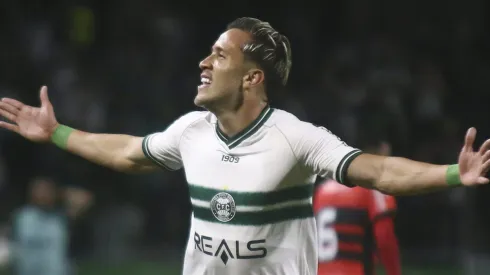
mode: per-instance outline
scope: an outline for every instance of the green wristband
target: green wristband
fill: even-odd
[[[459,165],[455,164],[456,165],[451,165],[447,168],[446,175],[446,183],[451,186],[455,186],[462,185],[460,177],[459,169]]]
[[[69,136],[73,131],[74,129],[70,127],[63,125],[60,124],[55,130],[51,137],[51,141],[57,146],[63,149],[66,149]]]

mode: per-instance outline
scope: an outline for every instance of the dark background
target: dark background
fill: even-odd
[[[194,109],[193,100],[199,80],[198,62],[208,54],[211,45],[229,22],[240,16],[252,16],[267,21],[290,38],[293,51],[293,66],[288,92],[273,97],[273,106],[287,110],[302,118],[327,127],[351,145],[360,147],[366,138],[383,137],[392,143],[395,155],[436,163],[455,163],[466,129],[473,125],[479,130],[478,143],[490,136],[488,102],[490,98],[490,47],[489,28],[490,2],[481,0],[455,1],[389,0],[299,1],[188,1],[126,0],[94,1],[0,0],[0,96],[10,96],[37,106],[39,86],[47,84],[59,122],[88,131],[143,135],[165,129],[168,124],[184,113]],[[31,178],[41,175],[55,178],[60,184],[83,186],[96,196],[96,205],[73,228],[73,258],[83,267],[106,268],[132,262],[139,274],[144,274],[143,263],[158,265],[153,271],[167,264],[179,266],[188,232],[190,205],[182,172],[164,172],[146,176],[128,176],[97,167],[48,145],[32,144],[11,133],[0,131],[0,218],[7,227],[11,212],[25,203],[27,186]],[[485,265],[489,252],[489,187],[453,190],[425,196],[398,198],[399,212],[396,222],[406,274],[416,274],[413,268],[445,268],[454,272],[459,268],[466,268],[463,274],[481,274],[473,268]]]

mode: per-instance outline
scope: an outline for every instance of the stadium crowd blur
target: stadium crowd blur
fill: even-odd
[[[47,84],[58,118],[62,123],[89,131],[125,133],[139,135],[164,130],[169,123],[194,107],[193,100],[199,80],[198,64],[227,23],[237,16],[256,16],[269,22],[289,37],[293,48],[293,69],[287,94],[271,94],[272,105],[290,111],[300,117],[325,126],[350,144],[360,147],[366,139],[384,138],[393,144],[394,154],[437,163],[455,163],[466,127],[475,126],[479,129],[478,143],[489,136],[490,61],[489,18],[490,4],[482,0],[456,1],[365,1],[357,0],[313,2],[282,1],[281,5],[267,6],[250,1],[232,1],[168,2],[155,0],[61,1],[0,0],[0,95],[18,98],[32,104],[38,104],[38,89],[43,84]],[[190,207],[185,180],[181,172],[162,172],[147,176],[123,175],[101,168],[47,145],[32,144],[11,133],[0,131],[0,217],[6,227],[13,210],[25,204],[28,182],[36,176],[51,177],[60,184],[80,186],[94,194],[95,203],[90,211],[74,225],[72,235],[72,254],[78,259],[100,258],[108,261],[139,257],[162,258],[162,252],[179,260],[188,232]],[[396,223],[403,254],[407,262],[454,263],[466,252],[489,253],[488,187],[467,190],[459,189],[419,197],[399,198],[399,211]]]

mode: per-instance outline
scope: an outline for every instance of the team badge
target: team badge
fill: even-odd
[[[213,197],[210,203],[210,207],[212,212],[216,219],[222,222],[227,222],[233,219],[236,213],[236,207],[235,202],[232,196],[228,193],[224,192],[220,192]]]

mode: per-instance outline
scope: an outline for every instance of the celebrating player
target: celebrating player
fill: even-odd
[[[394,229],[393,219],[396,209],[396,202],[393,196],[385,195],[375,190],[366,189],[361,187],[349,188],[329,179],[317,187],[313,201],[318,230],[318,239],[319,275],[363,275],[374,274],[374,255],[378,256],[385,269],[387,275],[400,275],[401,271],[398,245]],[[376,153],[382,155],[389,155],[390,147],[387,143],[375,140],[371,145],[364,147],[364,152]]]
[[[334,180],[350,186],[357,185],[393,194],[413,194],[446,188],[452,185],[477,185],[489,182],[484,176],[490,165],[490,139],[476,153],[472,148],[476,133],[475,129],[469,129],[459,160],[459,166],[435,165],[417,162],[406,159],[368,154],[347,145],[326,129],[299,120],[289,113],[269,107],[267,92],[280,90],[287,82],[291,66],[291,49],[287,38],[265,22],[251,18],[240,18],[231,23],[216,41],[210,54],[200,63],[202,84],[198,88],[195,104],[208,110],[187,113],[175,121],[164,131],[141,137],[117,134],[95,134],[73,129],[58,123],[45,86],[40,90],[41,104],[39,108],[28,106],[14,99],[4,98],[0,103],[0,114],[14,123],[1,122],[0,126],[13,131],[35,142],[52,142],[61,148],[94,162],[120,171],[131,172],[150,171],[159,165],[173,171],[184,167],[193,209],[190,237],[185,255],[183,275],[219,274],[292,274],[313,275],[317,273],[317,252],[316,225],[311,205],[313,185],[316,176],[332,176]]]

